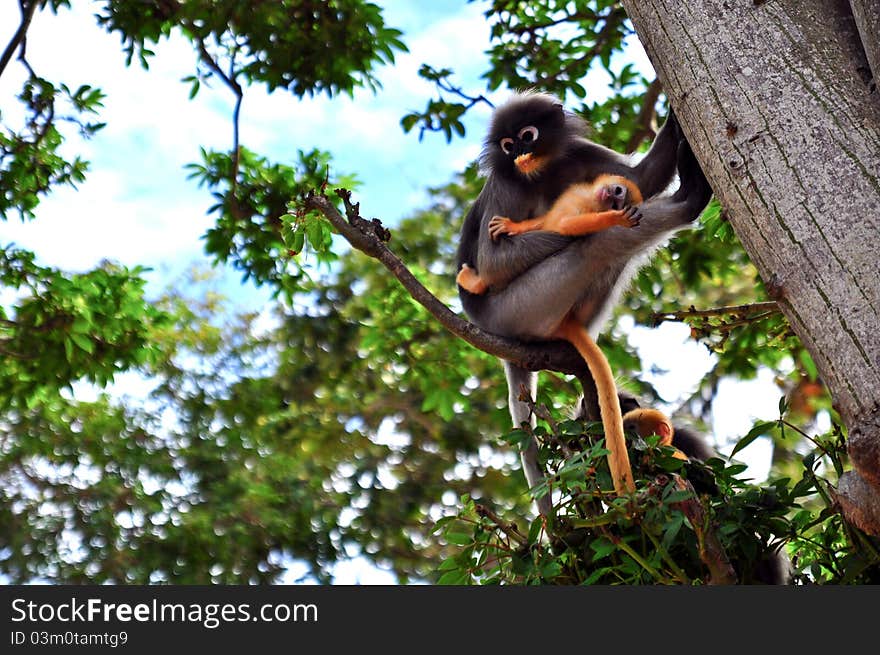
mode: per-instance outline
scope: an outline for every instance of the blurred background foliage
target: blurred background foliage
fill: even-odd
[[[470,557],[494,532],[450,537],[448,521],[468,519],[477,501],[514,520],[532,513],[511,439],[498,361],[447,335],[377,262],[346,248],[317,217],[288,214],[288,203],[311,188],[357,185],[357,171],[336,172],[320,143],[304,144],[296,160],[276,163],[237,144],[238,105],[232,118],[236,145],[229,153],[205,150],[188,174],[213,197],[204,249],[218,262],[273,290],[272,322],[241,313],[212,287],[210,272],[200,271],[159,297],[146,297],[141,272],[109,263],[78,275],[37,265],[32,253],[4,244],[0,256],[4,303],[0,310],[0,572],[9,582],[266,583],[280,580],[292,562],[305,563],[308,577],[326,582],[338,560],[362,556],[407,581],[502,582],[655,581],[620,556],[613,573],[573,575],[572,556],[533,549],[531,563],[492,572]],[[218,78],[240,99],[253,84],[293,96],[350,94],[359,86],[381,93],[374,74],[406,49],[401,32],[385,24],[380,6],[361,0],[238,2],[228,0],[105,0],[95,26],[119,34],[124,58],[146,68],[163,40],[173,32],[190,40],[199,63],[187,83],[194,97],[207,78]],[[622,152],[646,148],[667,110],[659,83],[615,62],[634,33],[620,4],[606,0],[548,1],[482,1],[491,30],[484,89],[460,89],[451,69],[421,68],[438,93],[400,120],[405,132],[440,131],[450,140],[464,133],[463,116],[492,90],[534,87],[560,96],[590,122],[593,138]],[[858,581],[866,567],[865,545],[842,525],[815,485],[808,494],[793,493],[787,481],[834,474],[844,448],[838,429],[816,438],[824,452],[784,422],[808,435],[830,403],[813,364],[780,316],[772,311],[753,317],[733,313],[690,318],[693,335],[717,353],[716,364],[678,414],[704,428],[721,378],[749,379],[761,366],[772,370],[787,401],[780,421],[761,424],[744,438],[772,437],[778,522],[746,529],[773,547],[788,547],[803,581]],[[87,175],[88,163],[67,153],[58,122],[73,122],[86,137],[100,130],[101,90],[44,79],[30,64],[17,33],[0,68],[21,64],[29,72],[19,97],[28,117],[23,127],[0,133],[0,219],[31,220],[42,197]],[[642,271],[617,313],[649,326],[670,312],[765,302],[764,288],[717,204],[704,213],[700,237],[680,236]],[[393,228],[393,250],[439,298],[455,307],[454,256],[460,222],[481,185],[473,165],[430,194],[431,202]],[[618,329],[601,338],[614,370],[648,404],[662,399],[641,376],[639,357]],[[543,373],[539,401],[561,420],[579,392],[571,379]],[[99,389],[123,373],[144,375],[152,389],[147,402],[116,398]],[[609,72],[611,96],[597,104],[587,96],[583,78],[596,66]],[[20,0],[23,32],[35,11],[67,11],[65,0]],[[88,382],[100,391],[88,402],[74,390]],[[701,580],[700,571],[685,567],[687,580]]]

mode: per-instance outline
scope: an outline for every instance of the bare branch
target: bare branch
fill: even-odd
[[[634,152],[644,140],[653,139],[657,132],[655,107],[662,89],[662,84],[658,77],[648,86],[645,94],[640,112],[636,120],[636,128],[631,137],[627,145],[627,152]]]
[[[22,18],[19,27],[0,57],[0,75],[1,77],[17,48],[24,43],[26,34],[38,4],[40,0],[32,0],[28,5],[25,0],[21,0],[20,5],[22,12]]]
[[[675,312],[655,313],[652,317],[656,325],[666,321],[683,321],[689,318],[704,318],[731,315],[742,316],[751,320],[782,312],[775,301],[767,301],[755,303],[698,310],[692,306],[690,309]]]
[[[454,313],[423,286],[386,244],[391,235],[376,218],[370,221],[360,217],[358,204],[352,204],[350,191],[338,188],[335,193],[343,200],[347,215],[342,215],[329,198],[322,193],[310,193],[302,202],[307,209],[320,211],[353,247],[378,260],[394,275],[415,300],[428,310],[447,330],[481,350],[530,370],[549,370],[575,375],[582,379],[589,376],[589,372],[582,358],[569,343],[561,341],[544,342],[533,344],[507,339],[485,332]]]
[[[219,76],[226,86],[232,90],[236,98],[233,114],[233,137],[231,187],[233,197],[236,187],[240,156],[240,111],[243,98],[243,89],[236,79],[236,73],[234,69],[234,58],[230,65],[230,70],[228,74],[223,70],[207,49],[203,39],[199,38],[197,42],[201,60],[207,65],[210,70]]]

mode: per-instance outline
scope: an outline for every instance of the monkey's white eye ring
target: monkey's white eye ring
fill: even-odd
[[[505,137],[500,140],[499,144],[502,150],[507,154],[511,154],[513,150],[514,140],[508,137]]]
[[[534,142],[538,139],[539,131],[535,126],[526,126],[520,130],[518,134],[518,138],[522,141],[526,143]]]

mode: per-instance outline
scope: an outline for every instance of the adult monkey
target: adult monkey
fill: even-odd
[[[482,329],[503,336],[528,340],[544,340],[558,337],[561,326],[581,325],[594,340],[619,296],[637,268],[639,261],[674,231],[691,223],[707,204],[712,193],[671,112],[647,154],[638,162],[585,139],[585,123],[564,109],[558,99],[542,94],[518,94],[494,112],[480,161],[487,176],[484,187],[464,220],[458,254],[458,265],[471,267],[489,284],[489,293],[476,295],[459,288],[463,308],[473,322]],[[623,175],[634,182],[647,200],[639,208],[643,216],[638,228],[612,228],[577,239],[542,230],[493,241],[488,224],[498,214],[519,222],[546,213],[562,192],[574,183],[589,182],[602,174]],[[527,404],[518,399],[523,386],[535,398],[538,374],[505,361],[509,408],[514,426],[535,421]],[[534,487],[544,479],[537,458],[537,445],[533,440],[521,455],[528,486]],[[672,180],[677,164],[681,184],[672,196],[657,196]],[[538,510],[544,515],[551,513],[550,499],[546,496],[538,500]]]

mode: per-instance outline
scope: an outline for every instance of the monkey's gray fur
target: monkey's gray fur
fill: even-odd
[[[584,122],[564,109],[557,99],[540,93],[517,94],[494,112],[480,161],[487,181],[464,221],[458,253],[458,265],[467,264],[492,286],[485,295],[476,295],[459,288],[463,308],[473,322],[490,333],[526,340],[548,340],[565,317],[573,313],[595,339],[620,295],[646,257],[672,233],[697,219],[712,193],[674,117],[671,113],[646,155],[638,162],[586,139]],[[642,224],[633,228],[615,227],[579,238],[538,231],[492,240],[487,227],[493,215],[504,215],[517,222],[543,214],[570,184],[591,181],[603,173],[622,175],[636,182],[646,200],[641,206]],[[526,403],[518,401],[522,386],[535,398],[538,374],[504,361],[509,391],[509,407],[514,426],[535,421]],[[524,472],[531,488],[544,479],[537,459],[537,444],[532,443],[522,454]],[[517,155],[528,154],[544,163],[538,170],[524,175],[514,163]],[[677,165],[681,184],[673,195],[657,196],[672,182]],[[540,513],[547,515],[552,507],[546,496],[537,503]]]

